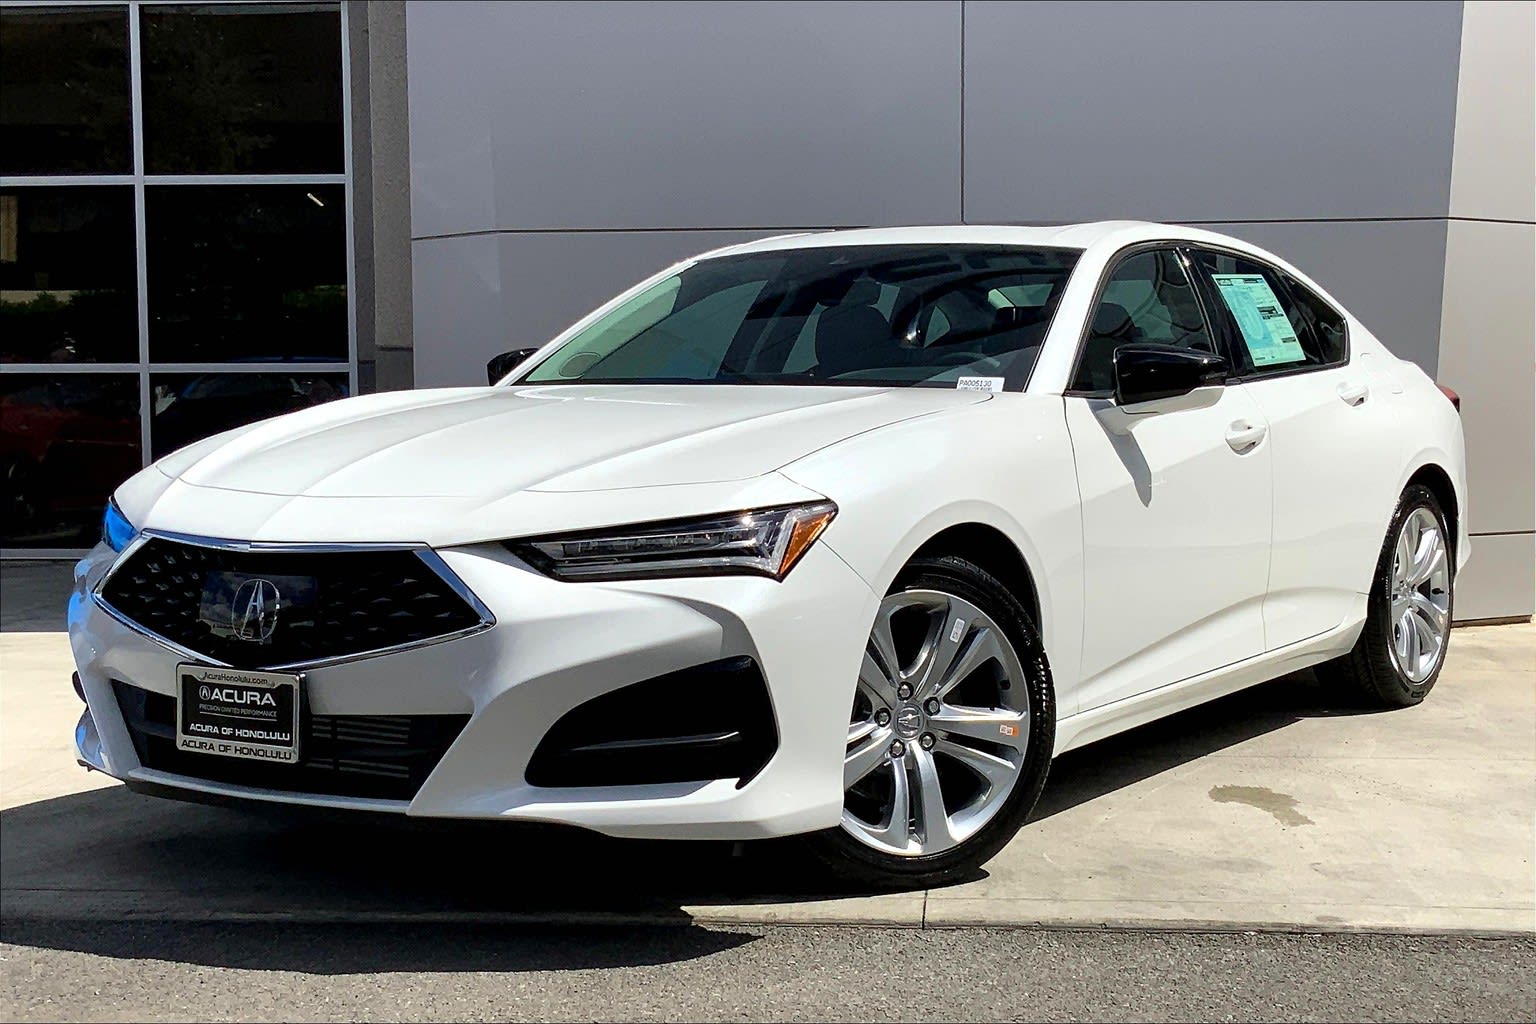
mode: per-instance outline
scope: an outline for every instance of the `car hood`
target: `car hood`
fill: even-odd
[[[156,464],[157,471],[193,487],[292,497],[333,498],[469,498],[484,502],[522,491],[581,492],[745,480],[762,476],[815,450],[880,426],[988,400],[987,393],[954,390],[688,385],[563,385],[448,389],[380,394],[331,403],[269,420],[183,449]]]

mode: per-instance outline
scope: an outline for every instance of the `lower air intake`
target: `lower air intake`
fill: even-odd
[[[735,779],[742,786],[762,769],[778,747],[778,733],[770,699],[760,668],[751,657],[739,657],[700,665],[640,682],[589,700],[561,717],[538,745],[525,773],[528,784],[541,787],[588,787],[672,783]]]

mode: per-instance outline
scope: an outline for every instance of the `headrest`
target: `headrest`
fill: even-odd
[[[833,375],[850,370],[892,365],[898,351],[891,327],[879,310],[872,305],[859,305],[846,302],[822,312],[817,321],[815,336],[816,359],[824,375]]]
[[[1047,309],[1043,306],[1005,306],[995,310],[993,328],[994,332],[998,332],[1034,326],[1044,321]]]
[[[853,282],[836,305],[842,305],[873,306],[879,301],[881,289],[878,283],[867,277],[862,277]]]

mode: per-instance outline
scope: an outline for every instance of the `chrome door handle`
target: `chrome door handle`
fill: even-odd
[[[1254,425],[1242,420],[1232,423],[1225,436],[1226,442],[1237,454],[1245,454],[1257,447],[1266,435],[1268,429],[1263,425]]]
[[[1369,397],[1369,386],[1362,384],[1341,383],[1337,388],[1337,392],[1341,400],[1352,407],[1361,405]]]

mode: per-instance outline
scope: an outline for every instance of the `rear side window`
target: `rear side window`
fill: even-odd
[[[1347,328],[1344,316],[1322,298],[1288,274],[1282,273],[1282,278],[1316,338],[1322,362],[1329,365],[1342,364],[1348,360]]]
[[[1217,298],[1218,312],[1230,326],[1240,373],[1263,375],[1342,363],[1346,350],[1343,317],[1305,288],[1298,292],[1299,284],[1275,268],[1241,256],[1210,250],[1195,250],[1194,261],[1206,272]]]

